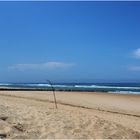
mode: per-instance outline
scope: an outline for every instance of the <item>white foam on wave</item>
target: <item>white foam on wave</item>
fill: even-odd
[[[114,93],[117,94],[115,93],[122,94],[140,94],[140,92],[128,91],[110,91],[107,93]]]
[[[82,88],[98,88],[102,89],[100,88],[105,89],[140,89],[140,87],[127,87],[113,86],[105,86],[91,85],[75,85],[75,87]]]
[[[71,86],[66,85],[52,85],[55,87],[66,87],[64,88],[69,87]]]
[[[26,84],[26,86],[33,86],[44,87],[48,87],[52,86],[49,84]],[[69,87],[66,85],[52,85],[54,87]]]
[[[26,86],[31,86],[44,87],[50,87],[52,85],[48,84],[19,84],[17,85]]]
[[[40,87],[50,87],[52,86],[49,84],[45,84],[41,83],[43,84],[40,83],[39,84],[18,84],[22,86],[23,85],[23,86],[27,86]],[[68,87],[70,86],[64,85],[52,85],[54,87]]]
[[[13,85],[9,83],[0,83],[1,86],[7,86],[5,85],[9,86],[7,85]]]

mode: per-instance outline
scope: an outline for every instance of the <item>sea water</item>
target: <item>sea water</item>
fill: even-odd
[[[105,92],[114,93],[131,94],[140,94],[140,83],[54,83],[51,85],[47,83],[0,83],[0,87],[3,88],[7,88],[30,89],[35,89],[48,90],[52,90],[52,89],[56,90],[69,91],[94,91]]]

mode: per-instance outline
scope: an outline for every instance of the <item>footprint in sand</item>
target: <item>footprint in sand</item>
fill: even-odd
[[[5,121],[9,118],[6,116],[0,116],[0,119],[4,121]]]
[[[7,136],[11,133],[12,130],[11,126],[7,122],[5,122],[5,118],[0,119],[0,137],[2,139],[2,138],[7,138]],[[3,120],[4,119],[4,120]]]

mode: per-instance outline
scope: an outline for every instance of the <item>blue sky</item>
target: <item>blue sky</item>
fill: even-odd
[[[45,82],[45,79],[49,79],[56,82],[140,82],[140,7],[140,2],[0,2],[0,82]]]

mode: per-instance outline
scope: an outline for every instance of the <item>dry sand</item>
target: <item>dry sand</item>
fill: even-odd
[[[89,93],[81,92],[83,93],[75,92],[56,92],[56,96],[59,103],[58,105],[58,109],[54,108],[54,104],[47,101],[53,101],[53,97],[52,92],[36,91],[0,91],[0,137],[3,138],[33,138],[57,138],[64,139],[72,138],[70,139],[79,138],[115,138],[132,138],[130,139],[140,138],[140,95],[118,95],[103,93]],[[85,106],[87,108],[81,108]],[[70,105],[63,105],[68,104]]]

